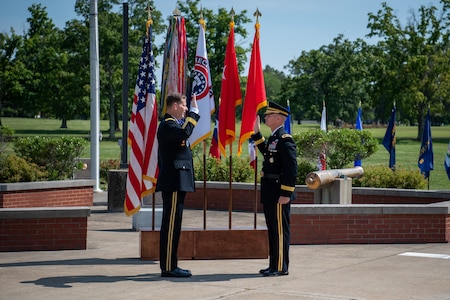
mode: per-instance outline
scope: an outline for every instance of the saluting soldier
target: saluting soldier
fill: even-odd
[[[270,136],[266,142],[260,131],[260,119],[258,115],[256,121],[252,138],[264,158],[261,175],[261,185],[260,196],[263,207],[266,223],[268,229],[269,249],[269,267],[258,271],[264,276],[273,276],[288,275],[289,261],[290,229],[290,204],[291,200],[295,199],[295,186],[297,174],[296,146],[292,136],[285,131],[284,127],[284,123],[289,113],[287,109],[280,105],[269,101],[264,117],[265,123],[272,131]]]
[[[176,93],[168,95],[166,99],[166,113],[158,128],[157,137],[159,146],[158,151],[158,160],[159,174],[157,182],[156,191],[162,191],[163,207],[163,211],[161,228],[160,233],[160,265],[162,277],[188,277],[192,276],[191,271],[178,268],[178,259],[177,252],[181,228],[183,209],[186,192],[195,192],[193,163],[191,151],[187,141],[199,119],[199,111],[195,95],[193,95],[189,113],[186,101],[186,96]]]

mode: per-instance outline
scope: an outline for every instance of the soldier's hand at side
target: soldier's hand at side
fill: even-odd
[[[290,199],[289,197],[284,196],[280,196],[278,200],[278,203],[281,204],[285,204],[289,203]]]

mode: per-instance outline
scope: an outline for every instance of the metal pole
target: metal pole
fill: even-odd
[[[90,150],[91,164],[91,179],[95,180],[94,192],[98,192],[103,191],[100,189],[99,162],[99,134],[100,128],[99,123],[100,115],[99,102],[100,98],[99,93],[100,93],[99,80],[99,50],[98,27],[98,13],[97,0],[91,0],[90,3],[90,95],[91,99],[90,114],[90,138],[91,146]]]
[[[123,56],[123,69],[122,102],[122,133],[121,154],[121,161],[120,168],[124,169],[128,168],[127,160],[128,154],[128,145],[127,141],[128,137],[128,91],[129,87],[128,82],[128,67],[129,63],[128,56],[128,31],[129,27],[128,20],[128,3],[123,3],[123,50],[122,48]]]

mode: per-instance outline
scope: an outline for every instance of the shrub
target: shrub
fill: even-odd
[[[100,161],[100,180],[102,184],[107,184],[108,180],[108,171],[111,169],[119,169],[120,167],[120,160],[118,159],[109,159],[111,160],[106,160]]]
[[[360,178],[353,180],[353,186],[358,187],[388,188],[417,189],[426,189],[426,181],[420,173],[419,170],[415,170],[401,169],[398,165],[395,172],[386,166],[374,165],[376,166],[372,166],[364,167],[364,175]]]
[[[218,159],[210,157],[206,159],[206,181],[220,181],[229,182],[229,158],[225,159]],[[254,170],[249,164],[249,158],[244,159],[240,157],[232,157],[232,182],[250,182],[253,178]],[[196,160],[194,163],[194,175],[196,180],[203,180],[204,177],[203,162]]]
[[[306,177],[308,173],[313,172],[317,170],[317,167],[313,165],[307,160],[303,159],[299,159],[298,162],[298,174],[296,184],[301,185],[305,185],[305,183]]]
[[[36,136],[34,137],[17,138],[13,143],[13,147],[17,155],[36,165],[44,167],[48,174],[48,180],[61,180],[71,178],[73,177],[73,172],[80,167],[79,160],[81,153],[87,144],[87,140],[77,137],[71,137],[65,136],[56,138],[42,137]]]
[[[332,130],[325,132],[319,129],[294,134],[293,137],[297,147],[297,152],[299,157],[312,161],[316,161],[324,146],[327,158],[327,169],[340,169],[354,162],[356,155],[363,159],[369,157],[377,151],[378,142],[369,131],[349,129],[342,129]]]
[[[1,125],[3,126],[0,126],[0,155],[3,153],[7,146],[9,142],[11,142],[13,137],[14,131],[12,129],[5,125]]]
[[[28,182],[35,181],[46,180],[47,174],[45,170],[35,164],[27,162],[26,160],[15,155],[4,155],[0,157],[0,182],[8,183],[21,182]]]

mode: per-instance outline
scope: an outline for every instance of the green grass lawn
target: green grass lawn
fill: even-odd
[[[45,119],[7,118],[2,118],[2,124],[8,126],[14,130],[16,136],[55,136],[68,135],[85,137],[89,137],[90,125],[90,121],[86,120],[72,120],[67,122],[68,129],[60,129],[61,120]],[[440,127],[431,127],[432,135],[434,159],[434,169],[430,175],[430,189],[437,190],[450,190],[450,183],[444,169],[444,161],[447,151],[450,138],[450,126],[442,126]],[[416,139],[417,135],[417,127],[397,126],[397,134],[396,159],[398,168],[418,169],[417,164],[421,142]],[[100,143],[100,160],[116,159],[120,159],[120,148],[118,144],[117,139],[122,137],[122,133],[117,131],[115,140],[108,140],[109,132],[108,134],[109,122],[106,120],[102,120],[99,125],[103,135],[103,139]],[[364,128],[369,131],[379,140],[378,151],[369,158],[362,160],[363,167],[370,165],[388,165],[389,159],[389,154],[385,149],[381,143],[386,131],[386,128]],[[317,125],[302,125],[294,124],[293,129],[293,133],[302,132],[320,127]],[[237,152],[238,138],[236,138],[232,148],[232,154],[236,156]],[[267,126],[262,125],[262,132],[266,137],[271,133]],[[248,157],[247,142],[243,146],[242,157]],[[83,157],[90,157],[90,147],[87,147],[83,153]],[[240,131],[240,124],[236,124],[236,134],[239,135]],[[229,155],[229,148],[227,147],[227,155]],[[261,162],[262,157],[258,158]]]

